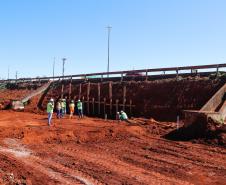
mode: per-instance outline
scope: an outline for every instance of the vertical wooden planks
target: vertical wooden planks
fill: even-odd
[[[125,111],[126,97],[126,85],[124,85],[123,88],[123,111]]]
[[[112,82],[109,82],[109,94],[110,108],[110,115],[112,115]]]
[[[90,109],[89,102],[90,96],[89,98],[90,94],[90,82],[88,82],[87,87],[87,113],[89,116],[90,113]]]
[[[98,113],[100,116],[100,103],[101,105],[100,100],[100,94],[101,96],[100,92],[101,94],[100,83],[98,83]]]

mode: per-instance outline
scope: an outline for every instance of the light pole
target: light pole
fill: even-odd
[[[108,58],[107,71],[109,73],[110,63],[110,36],[111,28],[113,27],[110,26],[105,27],[108,29]],[[108,75],[107,73],[107,77],[109,77],[109,74]]]
[[[8,80],[9,80],[10,68],[8,65]]]
[[[63,78],[64,78],[64,74],[65,68],[64,69],[65,65],[66,58],[62,58],[63,63],[62,74]]]
[[[55,71],[55,58],[54,56],[53,65],[53,79],[54,81]]]
[[[18,75],[18,71],[16,71],[15,78],[16,76],[16,80],[17,82]]]

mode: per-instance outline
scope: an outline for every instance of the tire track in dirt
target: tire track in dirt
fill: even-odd
[[[158,153],[160,155],[168,155],[167,160],[169,156],[175,157],[177,159],[181,159],[188,160],[188,161],[201,166],[220,170],[225,170],[226,162],[226,154],[222,149],[220,153],[220,148],[216,150],[216,146],[213,150],[210,146],[206,146],[205,148],[201,148],[201,146],[198,146],[194,145],[191,151],[190,147],[192,146],[187,146],[186,143],[177,143],[165,140],[159,140],[158,138],[158,142],[152,143],[153,144],[140,142],[138,146],[142,146],[143,144],[143,150],[149,151],[154,153]],[[133,140],[133,142],[127,143],[127,145],[128,146],[124,148],[129,148],[136,146],[136,144],[137,140]],[[128,145],[132,145],[130,147]],[[222,164],[222,160],[224,161]],[[214,156],[214,161],[213,159]]]
[[[209,157],[208,150],[199,149],[199,147],[194,151],[190,151],[185,142],[185,146],[179,142],[179,147],[176,145],[172,147],[169,145],[167,140],[163,142],[152,144],[145,142],[146,143],[138,141],[139,145],[134,138],[132,142],[126,142],[122,141],[114,143],[108,143],[104,146],[95,145],[95,151],[99,150],[100,151],[106,150],[110,151],[115,155],[123,153],[128,155],[118,155],[118,158],[134,165],[144,168],[148,170],[153,170],[161,173],[167,176],[181,179],[191,181],[192,176],[194,170],[200,171],[207,176],[211,176],[214,174],[219,174],[209,178],[211,183],[211,179],[218,179],[226,180],[224,177],[226,176],[225,163],[225,156],[216,152],[214,153],[216,157]],[[181,148],[186,148],[186,150],[178,150]],[[116,146],[121,146],[120,148],[114,147]]]
[[[153,171],[149,171],[139,167],[132,165],[120,160],[114,156],[112,155],[107,154],[103,154],[103,152],[99,153],[92,151],[94,152],[88,152],[83,148],[82,150],[70,148],[71,147],[65,147],[63,150],[61,147],[61,152],[77,159],[82,160],[88,161],[108,169],[108,170],[113,171],[127,177],[128,178],[133,178],[138,180],[138,182],[146,184],[160,184],[164,182],[164,183],[169,184],[173,183],[182,184],[189,184],[187,182],[172,178],[170,178],[166,176],[159,173]],[[53,148],[57,150],[55,151],[56,153],[59,149],[55,148]],[[76,156],[75,158],[75,154],[76,152]]]
[[[29,157],[18,156],[18,151],[11,148],[0,147],[0,154],[4,156],[7,156],[10,161],[15,161],[22,166],[27,166],[31,168],[36,171],[43,173],[49,177],[51,179],[53,179],[57,181],[61,184],[75,184],[79,185],[83,184],[87,185],[100,184],[95,180],[90,177],[89,179],[79,172],[74,170],[69,169],[61,165],[49,160],[44,161],[35,156],[30,155]]]

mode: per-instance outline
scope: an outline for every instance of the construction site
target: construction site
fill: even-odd
[[[209,65],[123,71],[89,74],[35,78],[26,78],[2,80],[0,82],[0,184],[41,184],[83,184],[87,185],[108,184],[136,185],[141,184],[182,184],[225,184],[226,180],[226,73],[226,64]],[[52,97],[55,102],[61,98],[65,98],[67,102],[82,100],[85,118],[79,119],[76,110],[74,117],[70,120],[68,114],[62,119],[57,119],[56,114],[53,115],[53,126],[48,126],[46,108],[48,102]],[[116,112],[125,110],[128,115],[130,123],[115,120]]]

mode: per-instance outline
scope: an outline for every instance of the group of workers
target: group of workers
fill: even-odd
[[[56,108],[54,102],[55,101],[51,98],[48,103],[47,106],[48,120],[48,124],[50,127],[51,123],[52,117],[54,110],[54,106],[56,109],[57,117],[59,119],[64,117],[67,113],[67,104],[66,99],[59,99],[56,104]],[[68,106],[69,108],[69,114],[70,112],[69,118],[71,119],[73,117],[75,110],[75,104],[74,100],[71,100]],[[78,99],[77,106],[77,107],[79,118],[83,118],[83,106],[81,101],[79,100]]]
[[[51,98],[48,103],[47,105],[48,121],[48,125],[51,126],[51,122],[54,110],[54,107],[56,110],[56,114],[58,119],[63,118],[67,113],[67,104],[66,99],[59,99],[56,104],[56,108],[54,102],[54,99]],[[121,111],[116,113],[116,120],[121,121],[121,120],[130,123],[127,115],[124,111]],[[75,103],[72,99],[68,105],[69,113],[69,118],[71,119],[73,116],[75,112]],[[77,111],[79,118],[83,118],[83,104],[80,99],[79,101],[78,99],[77,104]]]

